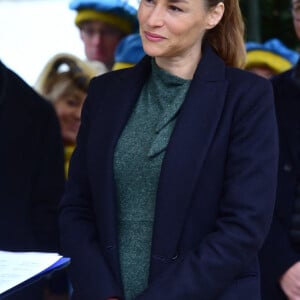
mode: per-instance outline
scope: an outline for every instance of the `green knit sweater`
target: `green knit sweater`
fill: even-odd
[[[162,162],[169,139],[174,127],[177,115],[189,87],[190,81],[172,75],[159,68],[153,60],[151,76],[145,84],[132,114],[118,142],[114,156],[114,171],[118,201],[118,213],[120,261],[123,283],[126,300],[130,300],[146,289],[149,271],[152,235],[156,195]]]

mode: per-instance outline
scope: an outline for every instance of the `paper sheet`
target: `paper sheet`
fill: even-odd
[[[29,252],[16,252],[0,251],[0,295],[6,291],[31,278],[44,271],[50,267],[63,257],[55,253]]]

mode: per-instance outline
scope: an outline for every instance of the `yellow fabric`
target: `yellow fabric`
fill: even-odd
[[[133,30],[131,22],[123,17],[118,16],[118,15],[107,12],[102,12],[94,10],[88,9],[81,9],[83,10],[79,10],[75,19],[75,24],[79,27],[82,22],[89,21],[101,21],[109,24],[114,26],[118,28],[123,32],[127,34],[131,33]]]
[[[75,148],[75,146],[65,146],[64,150],[65,154],[65,176],[67,179],[68,175],[69,165],[71,157]]]
[[[245,69],[261,65],[265,65],[276,72],[276,73],[280,73],[285,71],[291,68],[292,64],[286,59],[279,55],[268,51],[258,50],[252,50],[247,53],[247,55]]]
[[[134,64],[123,62],[115,62],[113,66],[112,70],[117,70],[127,68],[134,66]]]

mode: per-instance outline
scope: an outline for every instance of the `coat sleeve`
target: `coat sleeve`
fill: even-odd
[[[39,136],[37,136],[38,142],[37,146],[39,150],[35,158],[35,162],[33,166],[34,179],[32,183],[32,192],[31,197],[33,212],[33,231],[35,232],[40,250],[59,252],[58,208],[63,194],[65,181],[64,176],[64,156],[62,138],[60,132],[60,128],[56,114],[52,106],[43,99],[36,99],[41,102],[45,102],[44,105],[40,105],[40,109],[36,114],[41,116],[37,119],[41,122],[35,126],[39,126]]]
[[[93,206],[89,179],[87,169],[87,143],[89,132],[90,112],[92,106],[90,102],[94,100],[92,96],[88,96],[84,105],[81,118],[81,125],[77,140],[77,145],[71,159],[68,179],[65,192],[60,209],[60,221],[61,241],[63,249],[63,254],[71,258],[70,273],[74,291],[74,299],[103,300],[114,296],[120,298],[121,292],[115,278],[101,251],[99,243],[98,234]]]
[[[240,94],[231,91],[227,97],[238,97],[233,114],[225,169],[223,194],[219,202],[218,214],[215,231],[211,232],[195,247],[174,262],[160,275],[148,287],[136,300],[164,299],[169,300],[195,299],[208,300],[216,299],[234,282],[256,257],[268,231],[271,222],[275,199],[278,156],[278,146],[277,129],[274,108],[273,94],[271,86],[266,80],[252,78],[252,82],[248,89],[238,88]]]

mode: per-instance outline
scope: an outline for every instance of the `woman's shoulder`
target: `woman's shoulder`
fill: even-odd
[[[101,94],[103,95],[107,94],[108,95],[113,91],[114,95],[117,96],[125,90],[129,91],[139,89],[143,86],[149,76],[151,69],[151,64],[149,58],[143,60],[134,66],[122,69],[111,71],[96,77],[91,80],[90,85],[88,92],[89,95],[97,95]]]
[[[263,109],[268,107],[268,109],[274,105],[274,101],[273,90],[272,86],[271,81],[263,77],[245,70],[231,67],[226,67],[226,79],[228,83],[227,91],[226,95],[228,102],[232,108],[233,106],[236,112],[246,111],[254,109]]]
[[[232,67],[227,67],[227,78],[233,82],[236,82],[241,84],[245,83],[246,84],[254,84],[271,85],[271,84],[270,80],[258,75],[254,73],[243,69]]]
[[[105,73],[94,78],[92,81],[98,83],[106,83],[112,84],[116,82],[117,81],[131,81],[135,78],[143,77],[149,73],[151,68],[150,58],[148,57],[144,57],[140,62],[133,66],[127,68],[115,70]]]
[[[239,91],[245,94],[245,92],[249,94],[249,96],[253,94],[269,93],[270,95],[272,92],[272,85],[270,80],[258,75],[248,71],[242,69],[231,67],[226,67],[226,79],[229,84],[229,88],[232,90]]]
[[[130,68],[126,69],[123,69],[114,71],[110,71],[108,72],[95,77],[91,80],[91,84],[97,84],[110,83],[110,84],[114,82],[123,79],[121,78],[126,78],[131,72]]]

